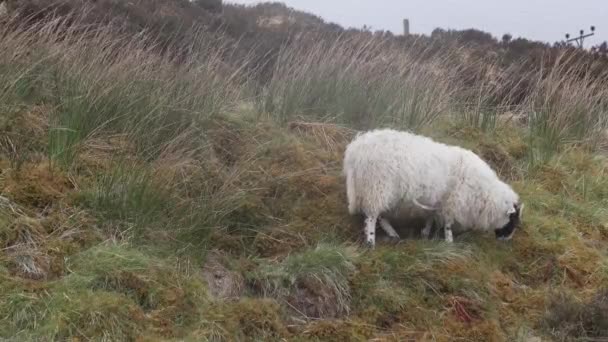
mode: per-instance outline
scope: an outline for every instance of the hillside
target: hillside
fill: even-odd
[[[0,338],[11,340],[62,341],[360,341],[596,341],[608,338],[608,81],[602,56],[563,47],[536,46],[540,55],[524,54],[512,60],[503,42],[472,43],[438,30],[435,37],[398,37],[342,28],[277,4],[254,7],[225,6],[220,12],[215,1],[99,1],[95,2],[30,0],[9,3],[10,13],[0,21],[0,295]],[[497,242],[493,235],[470,232],[456,235],[454,244],[446,244],[438,233],[433,240],[421,241],[415,222],[394,222],[403,239],[397,244],[386,242],[380,230],[376,249],[362,247],[362,218],[348,215],[342,169],[343,149],[357,132],[377,127],[406,129],[474,150],[519,192],[525,204],[522,227],[509,242]]]

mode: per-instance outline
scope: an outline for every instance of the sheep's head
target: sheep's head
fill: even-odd
[[[506,214],[508,217],[508,222],[501,228],[495,230],[495,235],[498,240],[510,240],[520,223],[524,206],[523,202],[522,204],[514,203],[512,208],[508,210]]]

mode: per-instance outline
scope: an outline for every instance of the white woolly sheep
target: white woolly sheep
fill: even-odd
[[[366,216],[364,229],[367,244],[371,246],[375,244],[376,221],[391,238],[400,238],[385,217],[406,207],[406,212],[427,218],[422,237],[428,237],[434,218],[442,223],[446,241],[453,242],[452,228],[458,225],[460,229],[494,230],[498,240],[510,240],[519,223],[523,206],[519,201],[519,197],[508,184],[502,182],[488,164],[472,152],[460,147],[443,144],[426,137],[389,129],[380,129],[360,134],[348,145],[345,152],[343,170],[346,180],[348,207],[350,214],[362,213]]]

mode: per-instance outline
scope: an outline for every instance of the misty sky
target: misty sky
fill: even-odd
[[[402,26],[402,18],[410,19],[410,32],[429,34],[435,27],[458,29],[477,28],[491,33],[499,38],[505,33],[510,33],[515,37],[524,37],[535,40],[554,42],[563,39],[565,33],[577,34],[581,28],[588,32],[591,25],[596,25],[596,35],[585,40],[585,48],[608,39],[608,0],[394,0],[278,0],[291,7],[313,13],[323,18],[327,21],[334,22],[346,27],[361,27],[366,24],[374,29],[389,30],[400,35],[403,31]],[[262,1],[250,0],[226,0],[226,2],[245,4],[254,4]]]

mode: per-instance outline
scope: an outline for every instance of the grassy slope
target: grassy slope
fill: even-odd
[[[366,99],[363,84],[382,82],[368,78],[383,63],[356,65],[346,73],[337,64],[321,64],[311,56],[302,57],[324,75],[337,75],[326,91],[334,94],[311,106],[318,84],[330,84],[320,76],[311,81],[286,54],[284,63],[294,66],[277,75],[271,85],[281,97],[266,98],[264,115],[260,116],[260,106],[245,105],[247,88],[222,72],[214,54],[193,57],[190,65],[175,67],[133,42],[102,53],[98,48],[112,41],[109,32],[99,32],[94,41],[54,39],[53,32],[35,33],[31,30],[7,36],[2,42],[0,58],[4,90],[0,97],[0,129],[3,133],[0,173],[0,337],[21,339],[174,340],[222,339],[227,340],[364,340],[374,337],[390,340],[493,340],[562,339],[607,335],[606,298],[601,291],[608,282],[608,186],[607,159],[582,148],[559,149],[538,163],[527,130],[510,124],[487,134],[454,118],[442,117],[453,91],[412,62],[394,65],[397,70],[422,70],[422,74],[403,73],[410,93],[402,95],[393,69],[381,102],[374,92]],[[454,245],[411,237],[394,246],[381,243],[375,250],[364,250],[357,244],[362,222],[347,214],[341,167],[342,151],[355,132],[345,126],[363,105],[387,115],[393,121],[374,118],[362,120],[361,124],[419,125],[421,131],[440,140],[473,148],[513,184],[526,203],[523,228],[510,243],[499,243],[492,237],[471,233],[458,236]],[[295,113],[319,120],[341,110],[340,124],[295,121]],[[297,113],[300,108],[323,108],[317,113]],[[399,106],[389,105],[394,95]]]

